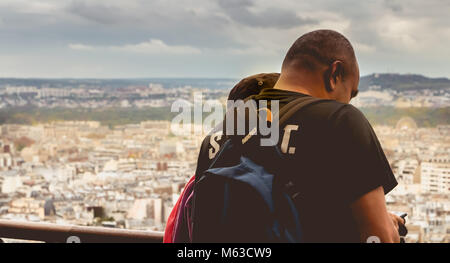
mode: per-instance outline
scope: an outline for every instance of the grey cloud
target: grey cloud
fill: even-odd
[[[177,5],[171,5],[166,1],[154,1],[150,2],[137,0],[126,2],[115,1],[107,2],[99,2],[79,0],[73,0],[64,9],[67,13],[73,15],[77,18],[92,24],[90,27],[83,26],[84,32],[96,32],[94,36],[90,33],[88,41],[84,39],[77,40],[78,42],[91,43],[91,35],[95,41],[99,36],[104,39],[103,43],[96,41],[96,44],[108,45],[109,44],[119,45],[134,42],[139,42],[152,38],[161,39],[172,45],[187,45],[203,47],[222,47],[233,45],[233,40],[223,33],[223,28],[230,24],[227,19],[213,12],[197,12],[188,6],[181,3]]]
[[[241,24],[254,27],[268,27],[286,29],[296,27],[307,24],[313,24],[317,22],[316,20],[298,17],[295,12],[289,10],[277,8],[272,8],[269,10],[264,10],[256,13],[249,10],[255,4],[250,0],[218,0],[219,5],[231,19]]]
[[[394,12],[401,12],[403,11],[403,7],[401,1],[391,0],[385,0],[384,3],[385,6],[389,9]]]
[[[91,63],[101,66],[120,64],[130,68],[130,72],[146,69],[159,73],[158,64],[165,63],[168,68],[174,67],[174,74],[185,75],[189,73],[206,76],[240,75],[243,69],[256,70],[256,63],[262,71],[269,65],[278,65],[286,48],[300,35],[308,31],[324,27],[341,31],[358,47],[362,71],[369,73],[385,69],[387,64],[393,70],[415,72],[433,72],[437,75],[448,75],[444,62],[450,59],[447,48],[450,44],[450,21],[448,17],[450,10],[450,1],[446,0],[390,0],[359,1],[355,0],[319,0],[309,1],[285,0],[125,0],[39,0],[39,3],[47,3],[56,8],[48,8],[41,12],[40,5],[31,8],[25,1],[10,1],[6,4],[0,0],[0,19],[4,20],[0,25],[0,55],[10,55],[10,65],[19,65],[7,72],[20,71],[29,64],[38,65],[45,59],[31,61],[39,54],[45,54],[50,59],[61,59],[61,66],[65,59],[70,59],[81,68]],[[165,55],[164,59],[138,55],[132,52],[118,52],[115,56],[94,49],[88,52],[79,52],[80,49],[89,50],[89,46],[120,46],[145,42],[150,39],[160,39],[169,46],[187,46],[209,51],[196,54],[195,60],[184,61],[184,67],[174,55]],[[259,54],[274,51],[278,52],[269,59]],[[85,45],[71,45],[75,50],[67,48],[69,44],[80,43]],[[34,67],[28,67],[31,75]],[[61,68],[54,66],[55,73]],[[227,55],[220,51],[229,50]],[[115,75],[115,71],[105,74]],[[138,60],[140,68],[135,67]],[[34,8],[38,11],[29,12]]]
[[[71,2],[66,8],[67,13],[68,12],[98,23],[103,24],[114,24],[119,23],[124,20],[121,19],[123,15],[123,11],[119,8],[111,5],[97,4],[88,4],[88,2],[82,1],[76,1]],[[126,17],[131,19],[133,17]]]

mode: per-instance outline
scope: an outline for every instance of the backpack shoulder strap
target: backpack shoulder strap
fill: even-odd
[[[301,97],[293,100],[280,109],[279,114],[279,123],[280,127],[283,124],[299,110],[311,104],[314,104],[322,101],[326,101],[327,100],[311,97],[312,96],[309,96],[305,97]]]

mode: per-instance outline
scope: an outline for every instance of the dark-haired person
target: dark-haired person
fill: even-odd
[[[166,243],[186,243],[192,241],[192,229],[191,210],[193,199],[193,193],[195,174],[188,182],[184,188],[180,196],[170,214],[167,222],[163,242]],[[259,94],[264,89],[269,89],[273,87],[277,81],[280,75],[279,73],[262,73],[250,76],[243,79],[233,87],[228,96],[227,100],[243,100],[250,96]],[[211,154],[214,147],[219,148],[223,142],[214,132],[218,131],[220,126],[218,126],[206,136],[202,143],[201,149],[198,158],[196,173],[206,170],[213,158]]]

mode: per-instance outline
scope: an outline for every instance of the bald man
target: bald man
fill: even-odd
[[[297,39],[287,53],[283,62],[280,76],[273,89],[264,89],[254,100],[269,100],[276,99],[280,101],[280,107],[299,97],[309,96],[323,99],[318,103],[312,104],[294,114],[280,129],[280,141],[278,145],[291,161],[289,167],[280,167],[280,172],[290,177],[296,188],[297,194],[294,200],[300,213],[306,242],[365,242],[369,239],[384,242],[399,242],[398,226],[404,223],[403,219],[387,212],[384,195],[393,189],[397,183],[373,129],[363,114],[348,102],[358,94],[359,72],[357,60],[351,44],[344,36],[337,32],[329,30],[318,30],[306,34]]]

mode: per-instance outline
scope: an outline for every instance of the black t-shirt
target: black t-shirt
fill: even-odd
[[[296,192],[294,200],[300,213],[305,241],[310,242],[359,242],[360,238],[356,225],[351,213],[350,204],[358,198],[380,186],[384,188],[385,193],[391,191],[397,183],[378,140],[370,124],[361,112],[353,106],[332,100],[324,100],[305,107],[294,114],[282,125],[277,146],[284,152],[288,161],[279,166],[280,175],[275,176],[287,176],[294,184]],[[208,168],[218,149],[225,138],[215,131],[205,138],[200,152],[196,174],[200,174]],[[258,100],[279,100],[281,108],[289,102],[301,96],[309,96],[299,93],[274,89],[266,89],[253,99]],[[252,159],[268,161],[262,155],[264,151],[255,150]],[[272,166],[277,167],[279,160],[270,160]],[[289,132],[289,136],[285,136],[285,132]]]

